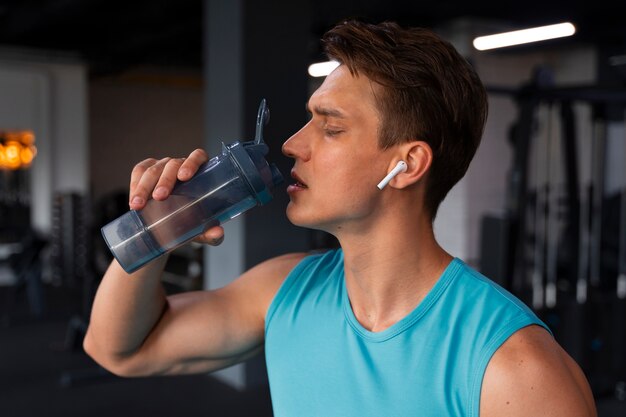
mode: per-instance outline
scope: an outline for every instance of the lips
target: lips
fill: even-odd
[[[292,178],[297,182],[294,185],[300,188],[308,188],[308,187],[304,181],[298,176],[296,172],[292,170],[291,173]]]
[[[298,176],[294,170],[292,170],[291,173],[292,178],[296,181],[295,183],[288,186],[287,189],[288,195],[289,193],[292,197],[293,196],[299,192],[301,192],[308,189],[308,187],[304,181]]]

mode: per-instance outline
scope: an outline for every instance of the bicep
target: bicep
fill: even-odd
[[[516,332],[496,351],[486,369],[481,390],[480,411],[481,417],[498,416],[506,415],[511,417],[532,415],[537,416],[590,417],[596,415],[592,396],[586,380],[580,369],[544,329],[537,326],[530,326]]]
[[[211,291],[200,291],[184,293],[168,297],[163,314],[138,351],[126,359],[126,373],[133,375],[158,374],[181,374],[213,371],[247,359],[262,350],[264,338],[264,320],[267,307],[284,279],[302,256],[298,255],[286,255],[263,263],[245,273],[239,278],[223,288]]]
[[[212,371],[243,360],[252,352],[257,351],[263,340],[263,325],[252,313],[250,308],[219,291],[184,293],[168,298],[168,304],[161,318],[135,355],[137,359],[135,372],[139,374],[149,373],[158,374],[182,374]]]

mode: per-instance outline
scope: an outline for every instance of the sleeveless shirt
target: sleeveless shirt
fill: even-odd
[[[343,252],[339,249],[304,258],[291,272],[280,287],[267,312],[265,328],[265,351],[274,417],[333,416],[349,417],[386,416],[415,416],[426,417],[463,416],[476,417],[479,413],[481,383],[489,360],[501,344],[516,331],[533,323],[547,328],[528,307],[510,293],[468,266],[458,258],[453,259],[436,283],[415,309],[402,319],[383,331],[371,333],[358,322],[352,310],[344,281]]]

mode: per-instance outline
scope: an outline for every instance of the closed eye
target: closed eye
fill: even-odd
[[[334,137],[344,132],[343,131],[343,130],[325,129],[324,128],[325,135],[330,137]]]

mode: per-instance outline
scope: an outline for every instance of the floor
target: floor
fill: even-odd
[[[74,416],[107,417],[213,416],[228,417],[251,416],[272,417],[271,403],[267,386],[263,386],[244,392],[237,391],[208,375],[127,379],[114,376],[99,368],[77,345],[74,349],[66,336],[74,334],[69,311],[54,313],[43,318],[33,319],[15,310],[9,320],[4,319],[0,327],[0,417],[70,417]],[[5,300],[0,288],[0,305]]]
[[[70,308],[61,300],[56,300],[57,305],[47,309],[55,312],[43,318],[33,319],[25,312],[15,308],[9,320],[4,320],[0,326],[0,417],[57,417],[88,416],[92,417],[183,416],[189,417],[202,416],[238,417],[243,416],[272,417],[271,403],[267,386],[263,386],[243,392],[235,390],[208,375],[129,379],[119,378],[105,372],[83,353],[78,342],[76,348],[71,349],[71,320]],[[599,417],[626,417],[626,394],[623,401],[610,397],[597,399]],[[5,301],[0,286],[0,304]]]

